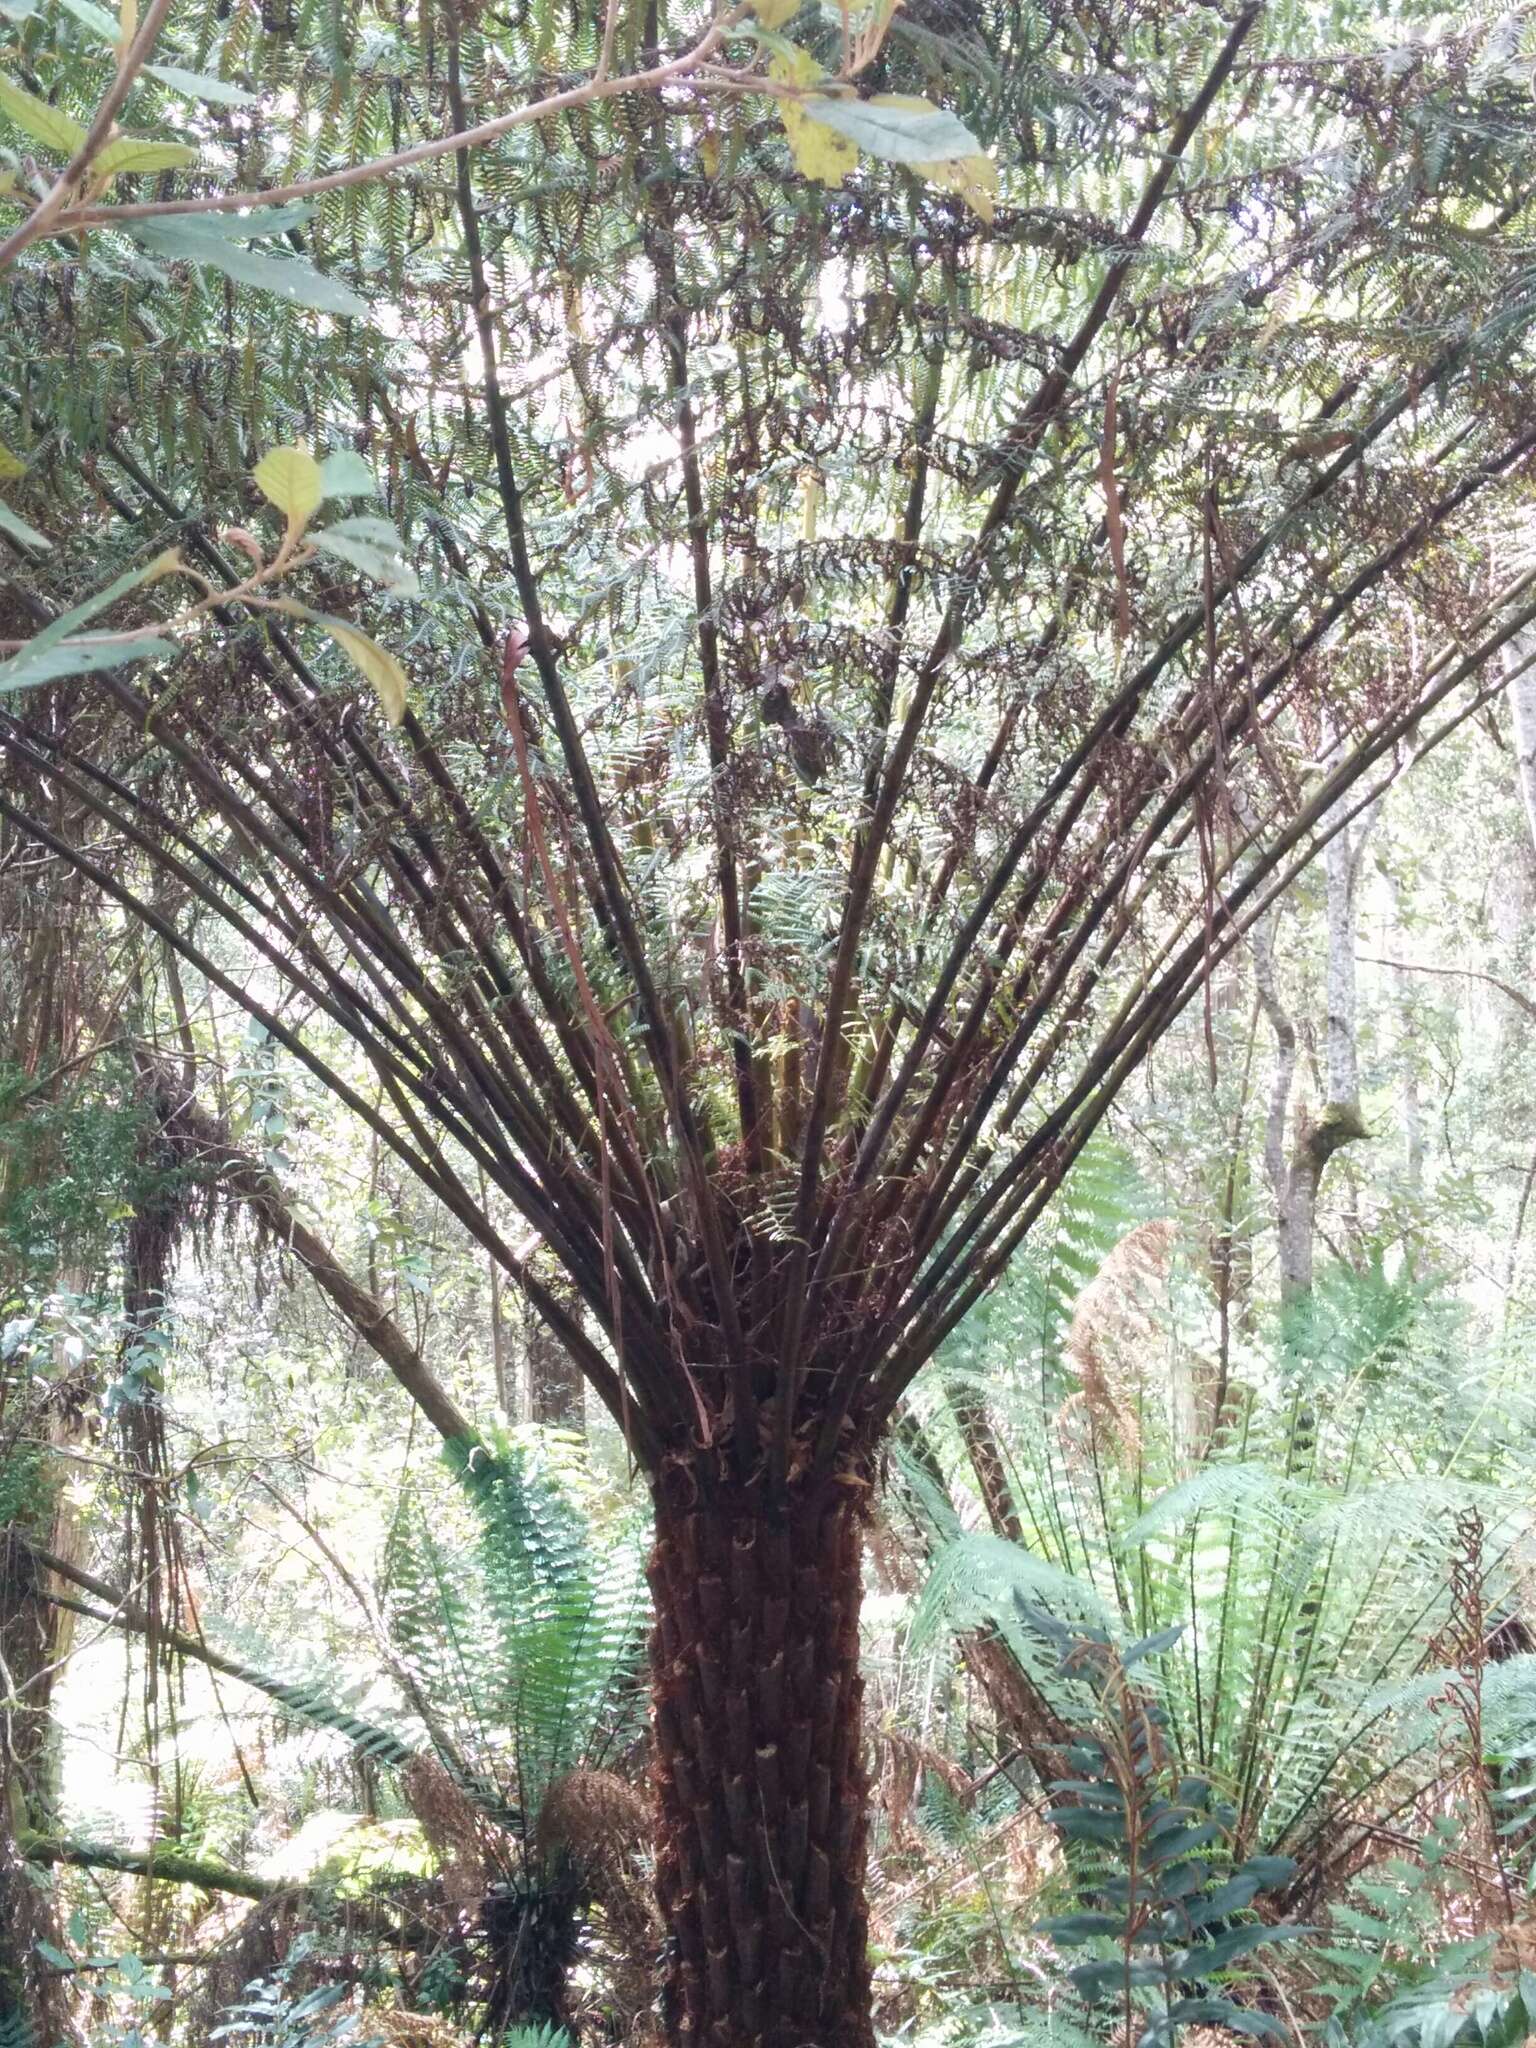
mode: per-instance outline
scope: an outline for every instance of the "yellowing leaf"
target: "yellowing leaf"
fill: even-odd
[[[10,79],[0,75],[0,109],[13,125],[57,155],[71,158],[86,140],[87,131],[83,125],[64,112],[16,86]]]
[[[0,480],[16,480],[26,475],[26,464],[0,441]]]
[[[403,718],[406,707],[407,677],[397,658],[359,629],[322,615],[318,621],[348,656],[354,665],[373,687],[389,724],[398,725]]]
[[[138,20],[137,0],[120,0],[120,10],[119,17],[120,35],[119,50],[126,51],[137,32]]]
[[[700,157],[706,176],[712,179],[718,174],[721,160],[721,146],[718,136],[712,132],[706,132],[700,140],[699,149]]]
[[[799,12],[802,0],[754,0],[753,11],[764,27],[773,30],[783,27]]]
[[[983,152],[963,158],[913,164],[912,169],[930,183],[958,197],[984,221],[990,223],[995,215],[994,199],[1000,187],[996,165]]]
[[[304,449],[288,446],[270,450],[255,467],[252,477],[267,500],[287,516],[290,532],[300,532],[321,504],[324,494],[324,480],[320,464]]]
[[[182,571],[184,565],[180,549],[172,547],[162,551],[152,562],[146,571],[143,579],[145,583],[152,583]]]
[[[857,148],[852,142],[813,117],[800,102],[781,98],[776,102],[796,168],[804,177],[831,186],[838,186],[857,162]],[[801,87],[818,83],[824,75],[808,52],[795,48],[792,60],[777,56],[770,67],[771,75],[784,83]]]
[[[197,163],[197,151],[185,144],[124,135],[108,142],[93,162],[93,169],[98,176],[106,176],[122,173],[144,173],[185,168]]]

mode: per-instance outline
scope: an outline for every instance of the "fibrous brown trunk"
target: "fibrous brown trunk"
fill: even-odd
[[[698,1461],[669,1464],[656,1488],[656,1538],[650,1574],[657,1619],[652,1641],[658,1817],[657,1893],[669,1936],[667,2022],[672,2048],[873,2048],[865,1896],[867,1809],[858,1649],[864,1481],[847,1471],[775,1507],[754,1490],[722,1483]]]

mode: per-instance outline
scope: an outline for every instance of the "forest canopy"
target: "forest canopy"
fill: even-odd
[[[1005,0],[511,0],[385,8],[338,0],[0,1],[0,2048],[218,2041],[829,2048],[1272,2038],[1414,2048],[1520,2041],[1536,2028],[1528,1763],[1536,1741],[1530,1506],[1531,911],[1536,901],[1536,562],[1527,539],[1536,423],[1536,26],[1529,11]]]

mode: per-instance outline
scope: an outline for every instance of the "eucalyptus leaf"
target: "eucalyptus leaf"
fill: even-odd
[[[123,135],[107,143],[94,160],[93,170],[102,175],[147,173],[188,168],[197,162],[198,151],[189,145],[170,140]]]
[[[406,711],[408,679],[398,659],[364,632],[347,622],[324,615],[316,615],[316,620],[340,647],[373,688],[387,721],[394,726],[400,723]]]
[[[0,529],[15,539],[41,549],[49,549],[53,544],[0,500]]]
[[[306,225],[313,217],[315,210],[313,203],[295,202],[283,205],[255,206],[245,210],[159,218],[152,222],[134,224],[133,233],[145,227],[158,231],[179,226],[200,238],[223,241],[254,241],[268,239]]]
[[[122,573],[103,589],[57,617],[28,644],[37,651],[55,645],[105,611],[122,596],[162,573],[164,556],[157,556],[152,562]]]
[[[16,127],[59,156],[72,157],[84,143],[88,132],[84,126],[67,113],[17,86],[12,80],[0,73],[0,112]]]
[[[324,497],[320,466],[306,449],[290,445],[274,448],[263,455],[251,474],[264,497],[287,517],[291,531],[302,531]]]
[[[92,0],[59,0],[59,4],[87,30],[110,46],[116,46],[121,32],[116,18]]]

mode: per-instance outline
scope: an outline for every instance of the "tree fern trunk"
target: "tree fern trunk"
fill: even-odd
[[[867,1821],[858,1649],[863,1485],[846,1473],[776,1509],[752,1489],[721,1485],[701,1461],[669,1465],[657,1489],[656,1543],[650,1572],[657,1620],[652,1645],[659,1806],[657,1891],[670,1938],[667,1996],[668,2039],[677,2048],[873,2048],[865,1893]]]

